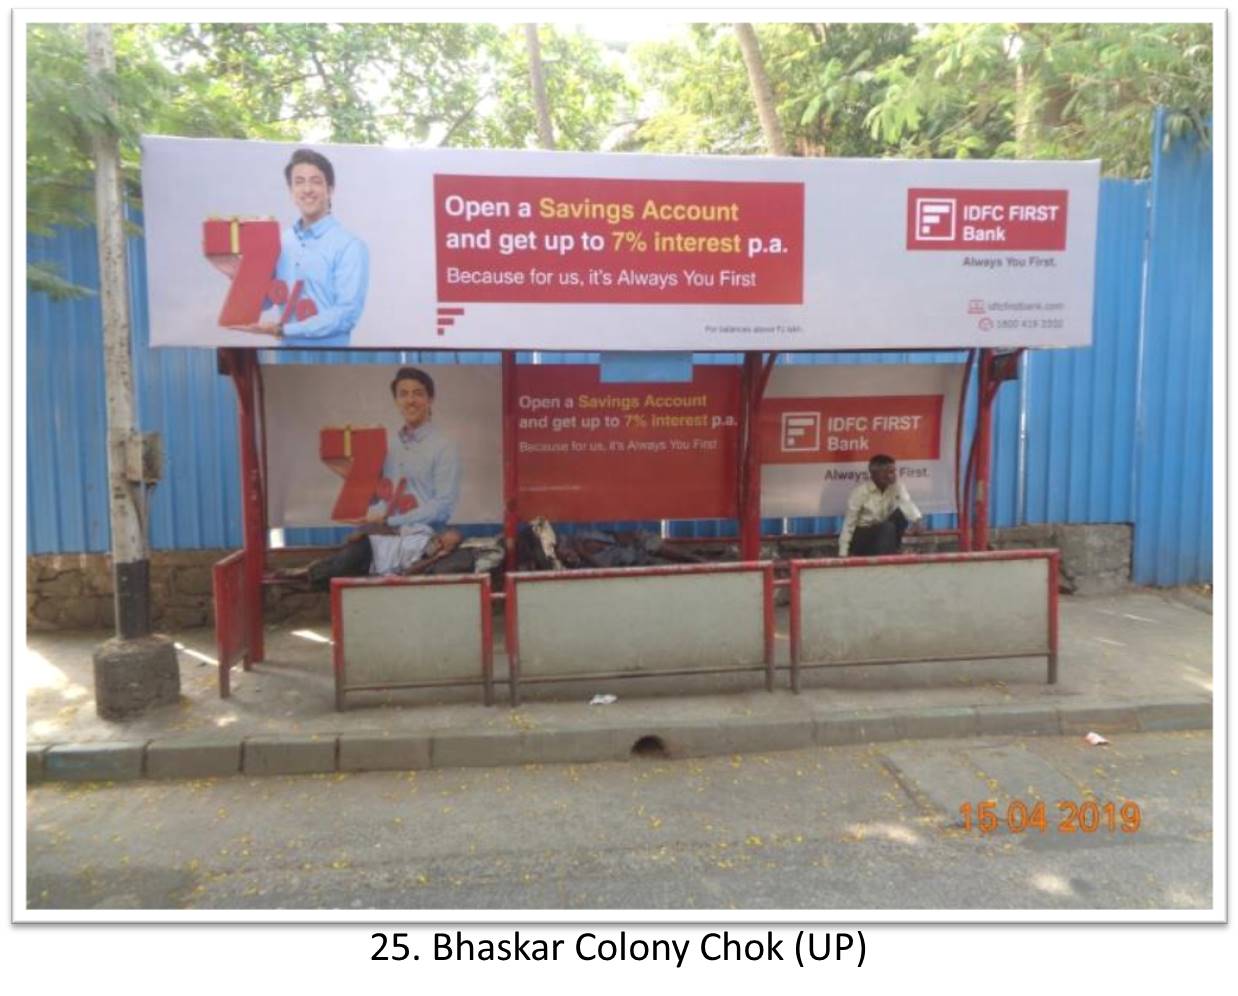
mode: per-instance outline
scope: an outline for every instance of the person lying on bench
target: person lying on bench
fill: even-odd
[[[331,579],[337,577],[362,577],[370,575],[403,576],[422,573],[456,549],[463,539],[459,530],[449,527],[435,534],[427,527],[403,527],[397,534],[393,531],[386,535],[395,542],[371,543],[371,532],[363,531],[350,536],[340,549],[303,567],[276,572],[276,576],[282,580],[305,582],[312,590],[329,591]]]
[[[901,553],[903,536],[923,532],[923,517],[911,499],[905,485],[899,480],[894,459],[884,454],[872,456],[869,462],[870,481],[855,487],[848,500],[846,516],[839,540],[839,556],[881,556]]]

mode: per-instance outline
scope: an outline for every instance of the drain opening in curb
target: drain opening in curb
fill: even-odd
[[[648,735],[642,737],[635,742],[631,750],[631,756],[639,758],[664,758],[668,756],[665,744],[659,736]]]

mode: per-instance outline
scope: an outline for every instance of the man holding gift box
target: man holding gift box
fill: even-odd
[[[301,218],[282,233],[280,254],[274,276],[275,286],[282,288],[280,303],[281,315],[276,319],[237,327],[242,330],[276,337],[281,345],[292,347],[346,347],[364,308],[369,276],[368,250],[365,243],[347,231],[331,213],[331,201],[335,187],[334,167],[326,157],[309,149],[297,149],[284,169],[286,183]]]
[[[432,377],[420,368],[400,367],[390,385],[393,401],[404,422],[397,431],[390,432],[380,480],[360,531],[349,539],[340,550],[302,569],[282,573],[286,579],[307,579],[314,587],[326,590],[331,577],[412,574],[430,552],[449,552],[459,540],[459,533],[447,528],[460,494],[460,460],[456,445],[436,430],[431,421],[436,388]]]

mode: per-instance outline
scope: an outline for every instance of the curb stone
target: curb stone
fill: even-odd
[[[185,739],[153,740],[147,745],[145,769],[147,778],[203,778],[239,774],[241,769],[241,742],[234,740],[229,741],[216,738],[183,738]]]
[[[456,733],[433,736],[431,743],[431,766],[435,768],[466,767],[489,767],[511,765],[550,763],[587,763],[627,759],[626,730],[614,728],[593,730],[544,730],[507,733]]]
[[[1131,705],[1115,706],[1073,704],[1058,706],[1062,735],[1085,734],[1092,731],[1103,733],[1137,732],[1139,728],[1138,711]]]
[[[1141,732],[1158,732],[1210,728],[1212,724],[1213,706],[1211,702],[1205,699],[1156,702],[1142,704],[1137,707],[1138,727]]]
[[[806,748],[815,744],[815,723],[809,718],[798,718],[787,722],[765,721],[736,721],[673,727],[660,737],[665,746],[669,758],[697,757],[721,754],[740,754]]]
[[[147,778],[195,778],[228,775],[287,775],[390,770],[413,770],[630,760],[633,746],[646,735],[659,738],[671,758],[911,740],[952,739],[990,735],[1073,735],[1085,732],[1168,732],[1212,729],[1212,701],[1203,698],[1123,703],[948,707],[900,711],[819,711],[778,720],[738,720],[681,724],[652,720],[592,729],[554,729],[467,733],[384,734],[380,731],[337,734],[238,737],[234,740],[200,737],[132,742],[96,742],[27,745],[27,781],[117,781]]]
[[[44,775],[47,780],[92,781],[114,781],[138,779],[142,776],[145,742],[105,742],[97,743],[53,745],[44,753]]]
[[[432,741],[428,735],[375,733],[371,734],[340,734],[339,739],[338,769],[343,772],[402,770],[423,770],[431,767]]]
[[[855,711],[831,715],[827,713],[816,718],[814,726],[814,740],[818,746],[840,746],[871,742],[883,742],[898,739],[895,713],[887,711],[877,711],[869,712]]]
[[[979,733],[979,718],[975,707],[942,707],[915,712],[894,714],[895,727],[899,739],[962,738]]]
[[[28,785],[44,781],[44,759],[47,749],[47,745],[27,745],[26,752],[26,780]]]
[[[241,770],[247,775],[283,775],[332,773],[337,770],[337,737],[333,735],[278,736],[246,737],[241,746],[242,761]]]
[[[1058,708],[1053,705],[984,705],[976,707],[979,724],[978,733],[985,734],[1061,735],[1062,730]]]

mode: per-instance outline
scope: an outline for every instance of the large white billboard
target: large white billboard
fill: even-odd
[[[150,137],[143,140],[143,180],[152,344],[161,346],[726,351],[1086,345],[1091,337],[1099,163],[670,156],[323,146]]]

